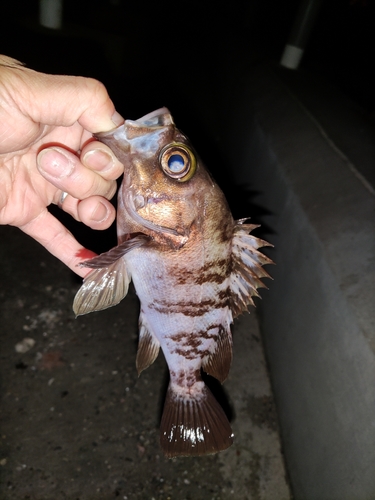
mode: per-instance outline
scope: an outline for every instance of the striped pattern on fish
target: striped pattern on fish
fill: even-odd
[[[230,326],[234,318],[253,304],[251,296],[258,295],[256,289],[264,286],[260,278],[269,277],[262,265],[272,262],[257,249],[268,244],[249,234],[256,226],[233,220],[224,196],[193,151],[187,139],[175,126],[169,111],[163,108],[135,122],[129,121],[111,133],[101,134],[98,138],[110,146],[125,166],[125,173],[118,200],[118,234],[119,246],[83,264],[94,269],[85,280],[74,301],[74,310],[77,315],[99,310],[117,304],[126,294],[129,283],[132,278],[141,306],[139,329],[140,333],[136,364],[139,374],[155,360],[161,347],[170,371],[170,381],[161,422],[161,446],[166,456],[209,454],[225,449],[233,443],[233,434],[225,413],[202,380],[201,369],[222,382],[227,378],[232,359],[232,338]]]

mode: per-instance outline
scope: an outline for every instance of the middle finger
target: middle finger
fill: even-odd
[[[45,178],[57,188],[68,193],[76,199],[81,200],[96,195],[102,196],[108,199],[112,198],[116,190],[116,184],[115,180],[105,179],[103,175],[83,165],[78,157],[73,153],[61,147],[50,147],[41,151],[38,155],[38,168],[43,177]]]
[[[108,180],[114,180],[121,176],[124,170],[123,166],[113,153],[109,147],[98,141],[91,141],[85,145],[81,152],[80,158],[83,165],[99,174],[104,178]]]

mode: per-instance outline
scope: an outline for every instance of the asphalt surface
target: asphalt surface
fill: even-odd
[[[138,300],[133,289],[121,304],[108,310],[75,319],[72,309],[73,298],[80,285],[80,279],[36,243],[17,229],[3,226],[0,230],[0,251],[2,284],[0,292],[0,349],[1,402],[0,425],[0,498],[6,500],[86,500],[120,498],[125,499],[187,499],[286,500],[290,498],[280,447],[276,415],[255,314],[241,316],[234,325],[234,360],[230,375],[222,389],[213,383],[213,389],[231,420],[235,436],[234,446],[220,454],[197,458],[165,459],[160,449],[158,428],[168,377],[167,368],[162,356],[138,378],[135,367],[137,343]]]

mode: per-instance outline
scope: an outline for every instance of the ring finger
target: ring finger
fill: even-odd
[[[81,201],[62,191],[59,203],[58,204],[59,208],[70,214],[74,218],[79,221],[82,222],[93,229],[106,229],[111,225],[115,218],[116,212],[112,204],[106,199],[100,196],[93,196]]]

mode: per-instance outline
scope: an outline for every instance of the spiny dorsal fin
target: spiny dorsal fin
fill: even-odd
[[[171,383],[167,392],[160,429],[160,441],[163,452],[169,458],[176,456],[198,456],[216,453],[226,449],[233,443],[233,435],[231,427],[225,413],[208,388],[204,386],[200,392],[190,394],[190,396],[180,394],[174,391]]]
[[[136,366],[139,377],[140,373],[147,368],[154,362],[158,355],[160,347],[159,341],[151,334],[149,330],[145,325],[143,320],[143,316],[141,313],[140,317],[139,334],[139,341],[137,354],[136,361]]]
[[[125,261],[122,257],[109,266],[101,269],[95,269],[85,278],[81,287],[76,294],[73,305],[73,311],[77,316],[105,309],[113,306],[117,304],[126,296],[131,278],[126,268]]]
[[[227,329],[220,325],[219,329],[215,351],[209,355],[207,359],[203,360],[202,367],[206,373],[214,377],[223,383],[228,376],[232,360],[232,336],[230,328],[228,323]]]
[[[267,288],[260,279],[265,277],[271,278],[269,274],[261,267],[266,264],[273,264],[273,261],[257,250],[259,248],[272,245],[265,241],[248,234],[258,225],[243,224],[244,218],[236,224],[234,231],[232,245],[232,270],[230,278],[231,298],[230,305],[234,318],[247,309],[248,305],[254,305],[251,296],[259,296],[256,288]]]

